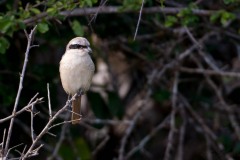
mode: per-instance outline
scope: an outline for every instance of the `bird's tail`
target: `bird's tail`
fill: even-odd
[[[80,123],[81,115],[81,94],[80,96],[76,96],[75,100],[72,102],[72,124],[78,124]]]

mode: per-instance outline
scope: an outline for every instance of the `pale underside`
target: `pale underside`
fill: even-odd
[[[80,89],[84,92],[85,92],[90,89],[88,88],[90,87],[95,68],[94,64],[90,57],[88,53],[83,54],[77,50],[72,50],[74,51],[69,51],[63,55],[62,59],[60,63],[60,76],[62,83],[64,89],[68,94],[73,95],[79,91]]]

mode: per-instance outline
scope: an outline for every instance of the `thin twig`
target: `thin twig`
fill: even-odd
[[[207,160],[212,160],[211,146],[211,144],[210,139],[208,135],[204,134],[205,135],[206,143],[206,154]]]
[[[179,106],[180,108],[179,109],[181,116],[183,120],[180,130],[179,137],[178,149],[177,153],[176,160],[183,160],[184,152],[183,148],[184,144],[185,133],[186,131],[187,120],[185,110],[181,104]]]
[[[222,144],[218,142],[218,138],[217,137],[212,130],[208,127],[204,121],[192,108],[192,107],[186,99],[185,97],[180,94],[179,93],[182,102],[184,106],[188,111],[193,118],[201,127],[205,134],[207,134],[213,143],[212,147],[214,147],[216,151],[220,154],[221,159],[227,159],[231,156],[229,155],[225,155],[222,153],[226,152],[224,150],[224,146]],[[216,143],[216,145],[213,144]]]
[[[28,37],[27,49],[26,47],[26,49],[24,62],[22,70],[20,77],[19,85],[17,95],[15,101],[14,107],[12,113],[13,116],[14,114],[15,116],[16,112],[18,105],[21,93],[23,86],[24,77],[27,65],[28,60],[29,52],[31,48],[31,45],[35,31],[37,27],[37,24],[31,31]],[[4,154],[6,154],[8,150],[11,137],[12,131],[14,121],[14,117],[15,117],[14,115],[11,119],[10,126],[9,124],[8,134],[6,142],[6,145],[4,149]]]
[[[13,149],[19,146],[23,145],[23,143],[22,143],[20,144],[19,144],[8,149],[7,154],[6,152],[6,157],[8,157],[8,155],[12,149]]]
[[[205,74],[206,75],[204,75],[207,81],[207,82],[214,91],[216,94],[217,98],[218,98],[220,103],[224,108],[227,113],[228,113],[228,117],[233,128],[234,128],[237,138],[240,140],[240,128],[236,118],[234,114],[234,113],[231,108],[226,102],[224,99],[221,91],[209,76]],[[196,58],[192,57],[195,62],[198,66],[199,68],[203,69],[203,67],[198,61]]]
[[[168,116],[160,123],[147,135],[141,140],[139,144],[129,151],[125,157],[126,160],[128,159],[139,150],[142,150],[149,140],[153,138],[151,137],[154,137],[158,131],[167,125],[168,125],[170,117],[171,116]]]
[[[153,81],[160,78],[168,69],[173,68],[183,60],[190,55],[193,51],[194,50],[199,46],[197,45],[200,44],[202,44],[207,38],[215,34],[214,32],[212,32],[205,34],[198,42],[198,44],[193,44],[195,45],[193,45],[180,54],[179,55],[177,58],[167,64],[165,64],[163,68],[159,71],[158,69],[154,70],[153,70],[148,79],[148,84],[152,84]]]
[[[33,100],[37,97],[39,93],[36,93],[31,99],[28,104],[28,105],[33,102]]]
[[[125,148],[128,138],[132,132],[137,122],[137,121],[141,114],[142,110],[139,110],[135,115],[132,120],[130,125],[126,131],[124,137],[122,138],[120,147],[119,151],[119,155],[118,160],[124,160],[124,152]]]
[[[41,103],[43,98],[37,98],[35,101],[22,108],[22,109],[9,116],[2,119],[0,119],[0,123],[2,123],[14,117],[15,117],[25,111],[29,109],[32,105],[37,105],[35,104]]]
[[[140,8],[138,20],[135,32],[134,36],[134,40],[135,40],[137,35],[139,26],[140,24],[142,13],[143,8],[144,4],[144,0],[142,0],[141,8]]]
[[[30,127],[31,131],[31,135],[32,141],[33,143],[35,137],[34,130],[34,126],[33,128],[34,123],[33,120],[34,122],[34,105],[31,106],[31,112],[30,110],[31,114],[31,129]]]
[[[220,68],[217,66],[215,61],[212,57],[211,55],[207,54],[206,54],[200,49],[198,49],[198,51],[199,55],[203,57],[204,61],[209,65],[209,67],[217,72],[217,71],[221,72]]]
[[[4,129],[2,143],[1,142],[2,146],[2,149],[0,153],[0,156],[1,154],[4,158],[4,151],[5,139],[6,133],[6,129]]]
[[[50,120],[52,117],[52,112],[51,105],[50,92],[49,87],[49,83],[47,83],[48,99],[48,104],[49,110],[49,114]]]
[[[108,140],[111,138],[107,135],[103,140],[95,149],[92,153],[93,158],[98,152],[99,151],[101,150],[108,141]]]
[[[40,140],[43,135],[48,132],[49,128],[54,121],[62,112],[66,110],[69,105],[69,103],[70,103],[74,100],[77,95],[76,93],[71,99],[72,100],[67,101],[64,107],[63,107],[55,113],[55,116],[54,114],[51,120],[50,118],[48,122],[43,129],[35,139],[33,143],[32,143],[30,147],[23,157],[22,160],[23,158],[23,160],[27,158],[32,151],[35,146],[39,140]]]
[[[56,157],[60,147],[61,146],[63,141],[65,138],[66,130],[68,129],[68,125],[67,124],[63,124],[65,125],[62,125],[60,137],[56,145],[55,144],[55,148],[53,152],[49,158],[47,159],[50,160],[51,160]],[[65,116],[65,119],[68,119],[70,115],[68,112]]]
[[[66,121],[66,120],[62,122],[55,124],[49,127],[49,130],[51,130],[51,129],[60,125],[61,125],[65,124],[63,125],[74,122],[75,121],[79,121],[79,119],[74,119],[76,120],[72,120]]]
[[[192,42],[200,49],[202,48],[202,44],[201,44],[194,38],[192,34],[189,30],[188,27],[184,26],[186,27],[184,27],[185,31],[189,37]]]
[[[92,124],[96,124],[111,125],[116,125],[123,124],[130,125],[131,123],[131,121],[129,120],[122,120],[122,121],[107,119],[101,119],[95,118],[97,119],[83,119],[84,122]]]
[[[180,67],[180,71],[183,72],[194,74],[205,74],[211,76],[215,76],[230,77],[240,78],[240,73],[235,72],[219,71],[212,70],[200,68],[194,68]]]
[[[89,26],[91,24],[93,20],[95,21],[97,17],[98,13],[100,9],[101,8],[105,5],[108,0],[104,0],[104,2],[102,2],[102,0],[101,1],[97,11],[95,13],[92,17],[88,24]]]
[[[170,129],[168,137],[168,141],[164,156],[164,160],[167,160],[172,159],[170,152],[172,150],[174,137],[175,127],[175,115],[177,111],[177,102],[178,86],[178,81],[179,77],[178,75],[178,71],[176,71],[175,74],[174,78],[174,82],[172,92],[172,109],[170,117],[171,117],[170,122]]]

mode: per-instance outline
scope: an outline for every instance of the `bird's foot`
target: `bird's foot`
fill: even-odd
[[[73,108],[71,107],[72,105],[71,106],[72,102],[71,100],[67,100],[67,103],[68,107],[67,108],[71,110]]]
[[[83,90],[81,89],[79,89],[77,93],[77,96],[80,96],[84,94]]]

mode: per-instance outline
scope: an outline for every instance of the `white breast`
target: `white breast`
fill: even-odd
[[[91,83],[95,68],[94,64],[89,54],[85,53],[84,54],[78,51],[79,50],[76,50],[72,51],[67,51],[63,56],[61,61],[60,62],[60,76],[63,87],[65,91],[69,94],[73,95],[78,92],[79,89],[82,89],[85,93],[89,88],[91,84]]]

